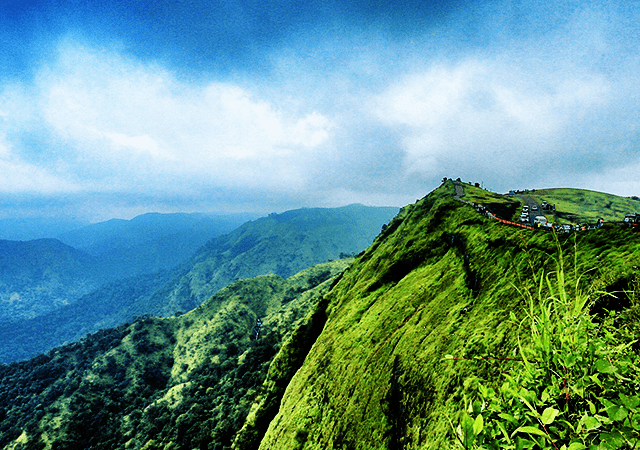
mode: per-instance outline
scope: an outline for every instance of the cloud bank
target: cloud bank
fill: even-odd
[[[133,46],[126,37],[140,36],[147,17],[112,29],[103,25],[110,18],[92,10],[84,12],[102,30],[90,36],[74,27],[61,25],[57,40],[29,63],[28,75],[0,78],[0,193],[9,199],[0,204],[6,214],[55,206],[51,213],[62,213],[71,206],[94,219],[109,214],[125,216],[150,210],[249,210],[263,212],[306,206],[335,206],[350,202],[403,205],[435,188],[443,176],[481,182],[493,190],[563,186],[596,189],[627,196],[640,193],[639,109],[638,10],[624,4],[537,3],[523,6],[511,1],[485,4],[453,3],[444,9],[396,7],[391,1],[388,14],[360,3],[333,5],[291,5],[283,12],[237,10],[234,21],[222,25],[199,17],[194,27],[226,38],[218,51],[209,35],[202,43],[188,47],[188,40],[168,52],[187,10],[180,10],[164,35],[153,25],[159,44]],[[211,4],[197,1],[190,14]],[[231,55],[235,41],[244,56]],[[187,63],[180,69],[180,54]]]

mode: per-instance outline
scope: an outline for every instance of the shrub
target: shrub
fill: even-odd
[[[502,384],[481,383],[476,377],[466,380],[467,395],[465,399],[466,411],[462,413],[457,428],[452,425],[454,441],[462,448],[513,449],[551,448],[561,450],[639,448],[640,441],[640,357],[632,348],[638,337],[631,323],[618,313],[610,312],[597,320],[588,314],[592,296],[580,288],[579,277],[574,275],[570,281],[566,280],[561,253],[556,273],[536,276],[537,293],[521,292],[529,304],[523,321],[518,321],[514,313],[509,318],[527,332],[518,337],[517,358],[492,358],[482,354],[476,357],[479,363],[499,363],[502,374]],[[631,298],[637,303],[637,293]],[[456,359],[447,354],[446,359]]]

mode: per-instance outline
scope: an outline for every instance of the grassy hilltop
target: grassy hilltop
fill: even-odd
[[[9,449],[131,448],[136,449],[415,449],[482,448],[633,448],[640,434],[639,361],[637,340],[640,335],[640,231],[610,224],[600,229],[562,235],[507,226],[477,213],[470,205],[457,200],[454,182],[448,181],[426,197],[402,209],[367,250],[353,260],[320,265],[289,278],[266,276],[235,282],[186,315],[172,318],[150,318],[87,338],[83,343],[58,349],[30,361],[0,367],[0,446]],[[465,199],[485,197],[508,208],[519,208],[519,200],[465,186]],[[566,428],[571,427],[580,435],[570,443]],[[557,313],[568,306],[574,309],[557,320]],[[575,351],[566,354],[565,343]],[[574,307],[579,298],[585,307]]]
[[[526,314],[525,298],[517,291],[537,290],[532,274],[554,271],[557,257],[555,234],[508,227],[477,214],[471,207],[453,199],[454,187],[450,181],[423,199],[405,209],[349,269],[328,296],[327,324],[304,364],[287,388],[280,410],[262,442],[261,449],[320,449],[329,448],[384,449],[401,448],[412,449],[457,447],[448,420],[456,421],[466,394],[465,381],[474,375],[490,383],[500,383],[500,370],[480,360],[445,360],[445,354],[471,358],[478,356],[512,357],[517,354],[517,337],[525,330],[508,317],[511,311],[520,319]],[[596,290],[631,289],[637,285],[640,262],[640,233],[623,228],[609,228],[560,238],[559,243],[566,256],[566,273],[580,273],[582,283],[593,291],[594,309],[637,307],[637,293],[610,298],[596,293]]]
[[[596,222],[600,217],[607,222],[618,222],[624,219],[625,214],[630,213],[640,212],[640,200],[631,198],[620,197],[615,195],[582,189],[559,188],[536,190],[527,194],[539,203],[544,200],[556,205],[556,216],[560,222],[569,223]]]
[[[502,218],[517,220],[522,207],[529,201],[542,205],[543,200],[556,206],[556,211],[542,210],[537,214],[545,215],[550,222],[562,224],[595,223],[601,218],[606,222],[621,222],[627,213],[640,212],[640,200],[636,197],[628,198],[590,190],[569,188],[555,188],[520,191],[515,195],[505,195],[494,193],[466,183],[461,183],[465,193],[463,200],[485,205]]]

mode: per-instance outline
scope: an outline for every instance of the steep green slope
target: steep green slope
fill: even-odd
[[[406,207],[346,273],[328,296],[327,323],[302,366],[287,387],[278,413],[261,443],[260,449],[416,449],[456,447],[448,420],[456,420],[465,392],[465,381],[469,375],[499,381],[500,368],[473,360],[452,361],[443,359],[448,354],[465,357],[483,356],[510,357],[516,350],[517,322],[509,321],[509,311],[522,318],[525,301],[515,288],[536,290],[530,274],[555,268],[556,243],[554,234],[508,227],[477,214],[471,207],[453,199],[455,192],[452,182],[448,182],[413,206]],[[593,288],[627,288],[637,282],[640,263],[640,234],[621,227],[611,227],[577,235],[577,255],[567,259],[566,272],[571,273],[575,269],[582,274],[582,283]],[[628,306],[629,299],[623,295],[609,302],[608,297],[596,298],[594,309]],[[574,238],[564,236],[559,243],[567,256],[573,254]]]
[[[397,214],[399,208],[367,207],[360,205],[350,205],[339,208],[316,208],[293,210],[249,222],[228,234],[212,240],[191,260],[185,264],[185,270],[156,292],[148,302],[147,310],[159,314],[168,314],[180,310],[186,311],[195,307],[232,281],[264,274],[273,273],[285,278],[307,267],[345,255],[359,253],[368,246],[379,232],[380,228]]]
[[[327,292],[335,275],[344,270],[350,260],[341,260],[315,266],[285,280],[276,275],[263,276],[234,283],[223,289],[197,309],[181,316],[161,319],[149,317],[115,329],[102,331],[77,343],[62,347],[31,360],[0,367],[0,447],[7,449],[67,449],[90,448],[99,449],[148,448],[186,449],[199,448],[228,448],[244,421],[265,377],[269,364],[284,342],[285,346],[308,349],[317,336],[307,336],[308,344],[297,334],[292,344],[290,336],[313,320],[319,299]]]

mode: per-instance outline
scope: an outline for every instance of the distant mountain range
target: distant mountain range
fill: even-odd
[[[150,309],[161,315],[181,310],[187,311],[199,305],[223,287],[235,280],[271,273],[286,278],[299,271],[319,263],[361,252],[371,243],[382,227],[398,213],[398,207],[369,207],[361,205],[350,205],[338,208],[306,208],[275,214],[247,223],[230,233],[210,241],[185,265],[185,269],[150,298]]]
[[[236,280],[260,275],[273,274],[286,278],[299,271],[319,263],[358,253],[366,248],[380,231],[381,227],[397,214],[399,208],[373,207],[350,205],[339,208],[318,208],[294,210],[250,221],[231,232],[213,239],[200,248],[194,256],[175,267],[152,273],[132,272],[132,276],[114,281],[84,293],[66,306],[31,319],[5,315],[0,332],[0,362],[10,362],[30,357],[66,342],[70,342],[101,328],[117,326],[138,316],[149,314],[167,316],[179,311],[186,312],[200,305],[223,287]],[[116,254],[133,256],[125,259],[127,265],[136,259],[135,249],[143,249],[146,241],[155,251],[145,250],[147,261],[162,246],[174,248],[174,254],[176,242],[169,244],[154,236],[159,234],[156,224],[161,217],[154,215],[146,215],[126,224],[116,221],[107,222],[64,236],[66,241],[77,245],[93,255],[76,251],[86,257],[88,266],[97,260],[111,268],[117,262],[113,256],[99,257],[113,247]],[[176,223],[186,217],[173,217],[172,225],[163,227],[165,239],[176,229]],[[188,227],[177,228],[195,230],[197,221],[187,221]],[[104,273],[122,275],[121,271],[104,269]]]
[[[5,218],[0,220],[0,240],[6,240],[25,241],[48,238],[55,238],[64,233],[72,231],[87,225],[87,223],[77,220],[61,218]]]
[[[198,248],[213,238],[228,233],[247,221],[258,217],[252,214],[217,215],[176,213],[172,214],[148,213],[136,217],[130,220],[115,219],[87,226],[61,234],[58,238],[65,243],[100,259],[103,269],[111,274],[111,279],[130,277],[139,274],[146,274],[174,267],[190,258]]]
[[[74,303],[81,297],[110,282],[123,278],[165,270],[181,264],[195,253],[198,248],[212,238],[229,232],[254,216],[246,215],[212,216],[197,214],[146,214],[130,220],[114,220],[87,226],[65,233],[58,239],[40,239],[29,241],[0,241],[0,319],[31,318]]]
[[[29,318],[47,313],[55,309],[71,303],[110,280],[110,276],[101,269],[99,259],[54,239],[41,239],[32,241],[0,241],[0,318]]]
[[[300,210],[257,220],[207,244],[197,256],[175,273],[161,289],[134,304],[176,308],[195,304],[221,281],[240,277],[188,312],[169,317],[141,317],[134,322],[98,332],[29,360],[0,366],[0,449],[69,449],[86,448],[282,450],[299,449],[588,448],[638,448],[639,430],[640,328],[640,227],[620,222],[568,233],[524,228],[497,219],[478,205],[516,215],[536,192],[505,196],[449,180],[426,197],[402,209],[357,257],[324,262],[285,278],[275,274],[244,278],[251,268],[286,273],[309,261],[314,249],[323,256],[349,251],[340,225],[367,213],[362,207],[328,210]],[[556,220],[578,217],[640,205],[580,191],[544,192],[541,197],[557,202]],[[286,255],[300,255],[302,262]]]

